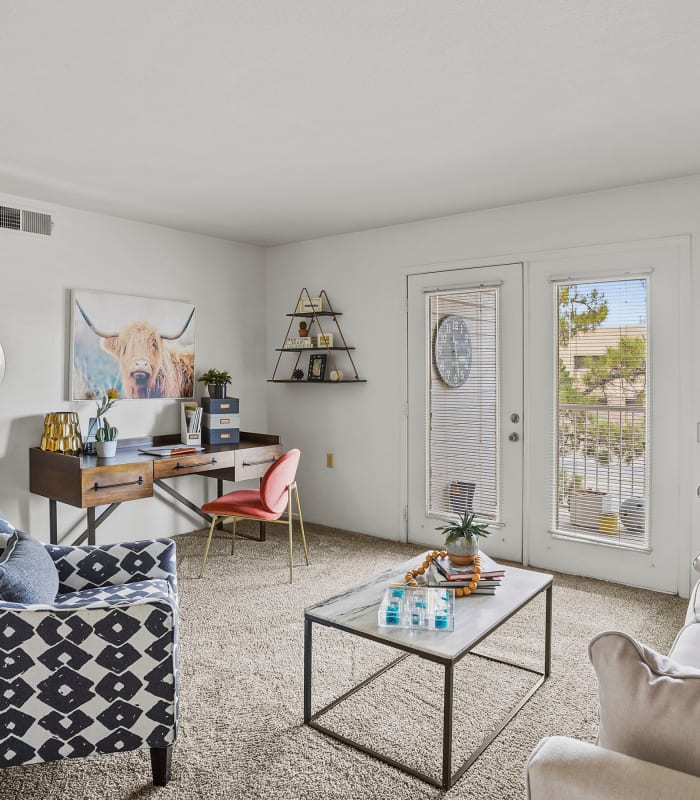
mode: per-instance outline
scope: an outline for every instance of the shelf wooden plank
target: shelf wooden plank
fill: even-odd
[[[340,381],[332,381],[328,380],[318,381],[283,379],[268,379],[267,382],[278,383],[309,384],[335,384],[350,383],[354,384],[359,383],[366,383],[367,379],[344,379]]]
[[[337,347],[317,347],[295,348],[276,348],[276,352],[293,352],[316,351],[341,351],[354,350],[356,347]]]
[[[286,316],[291,317],[313,318],[314,317],[334,317],[341,316],[343,312],[320,311],[318,312],[299,312],[287,313]]]

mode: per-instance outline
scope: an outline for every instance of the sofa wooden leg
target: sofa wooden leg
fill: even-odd
[[[171,777],[172,745],[164,748],[151,748],[150,751],[153,780],[154,786],[166,786]]]

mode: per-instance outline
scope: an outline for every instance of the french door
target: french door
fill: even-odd
[[[435,529],[460,512],[472,512],[489,524],[488,552],[497,557],[520,561],[523,553],[522,525],[523,309],[523,264],[508,264],[409,275],[408,285],[408,541],[434,546],[444,544],[444,536]]]
[[[684,298],[689,297],[687,241],[675,238],[644,244],[593,249],[561,257],[534,259],[528,263],[528,415],[525,482],[528,525],[527,558],[532,565],[661,591],[678,592],[681,565],[688,557],[689,500],[683,488],[687,481],[690,380],[689,329]]]
[[[533,566],[669,592],[688,589],[679,579],[687,570],[690,519],[689,476],[691,365],[689,323],[689,256],[687,239],[677,237],[632,245],[601,246],[532,258],[522,263],[426,272],[408,275],[407,368],[408,414],[407,439],[407,538],[412,542],[438,547],[445,539],[436,528],[466,510],[489,524],[491,535],[482,545],[493,557],[527,563]]]

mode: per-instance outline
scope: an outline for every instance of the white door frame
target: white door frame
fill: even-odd
[[[489,257],[471,258],[405,266],[399,270],[402,304],[402,315],[399,323],[402,334],[401,391],[402,403],[400,412],[402,416],[400,450],[401,479],[400,484],[400,501],[397,520],[397,528],[400,532],[400,542],[408,543],[408,421],[408,280],[409,276],[427,273],[437,273],[461,269],[494,267],[516,262],[522,262],[526,271],[526,265],[520,256],[493,256]],[[527,549],[525,539],[525,520],[523,520],[523,557],[527,558]],[[524,385],[523,413],[527,404],[526,385]],[[524,283],[523,292],[526,292],[526,277]],[[525,337],[523,344],[527,347],[527,341]]]
[[[426,368],[430,371],[433,358],[430,329],[426,318],[426,297],[437,292],[450,294],[483,288],[490,291],[495,300],[496,349],[494,366],[497,386],[497,414],[495,420],[496,473],[493,477],[497,491],[498,518],[490,522],[489,554],[497,558],[520,561],[522,557],[522,515],[523,457],[520,421],[510,422],[510,415],[515,413],[522,418],[523,368],[524,358],[522,337],[523,289],[523,263],[515,263],[409,275],[409,347],[412,360],[409,370],[409,487],[410,495],[408,518],[411,541],[438,548],[445,540],[435,529],[445,518],[427,512],[425,506],[425,461],[430,450],[427,439],[419,436],[416,431],[425,432],[430,392],[426,393]],[[477,369],[470,381],[478,380],[478,367],[484,367],[483,357],[476,355]],[[473,329],[474,343],[479,350],[480,340]],[[516,435],[516,441],[509,441],[510,435]],[[485,487],[479,486],[478,495]]]
[[[691,465],[691,441],[695,441],[695,431],[692,421],[692,348],[691,243],[689,234],[649,239],[590,245],[543,251],[524,251],[492,256],[409,265],[399,270],[400,289],[403,300],[402,317],[399,322],[402,332],[403,355],[401,369],[402,395],[402,418],[400,456],[401,468],[400,503],[397,516],[397,528],[401,533],[401,541],[407,542],[408,470],[408,276],[421,273],[438,272],[463,268],[497,266],[505,263],[524,262],[524,322],[523,331],[525,352],[530,354],[529,297],[529,263],[533,261],[554,260],[585,255],[612,255],[644,247],[675,246],[678,250],[680,262],[679,299],[679,326],[689,335],[680,337],[679,361],[687,369],[681,369],[679,379],[679,408],[680,430],[688,433],[679,439],[679,479],[678,584],[678,594],[688,597],[691,583],[691,542],[692,502],[695,495]],[[526,465],[530,464],[530,420],[532,405],[536,400],[527,367],[524,371],[523,400],[523,458]],[[526,467],[523,484],[523,564],[530,564],[531,523],[529,471]]]

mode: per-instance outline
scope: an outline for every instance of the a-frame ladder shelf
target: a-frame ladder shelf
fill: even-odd
[[[281,347],[275,349],[279,353],[272,377],[267,382],[280,383],[367,383],[360,377],[351,352],[356,348],[348,345],[338,319],[342,312],[335,311],[325,290],[321,290],[319,297],[312,297],[306,288],[302,288],[293,312],[286,314],[290,321]],[[300,327],[300,336],[289,339],[295,320],[301,318],[304,333]],[[307,337],[316,338],[317,343],[310,347],[296,346],[299,342],[293,339],[303,340]],[[348,369],[346,363],[337,364],[335,354],[344,354],[352,369]],[[291,360],[282,362],[284,353],[296,353],[296,358],[289,370]],[[309,365],[304,360],[305,370],[299,367],[303,353],[309,351]],[[330,375],[341,373],[343,377],[331,381]],[[312,375],[310,365],[318,362],[318,368]],[[295,379],[295,373],[303,376]],[[319,358],[318,353],[326,355]]]

